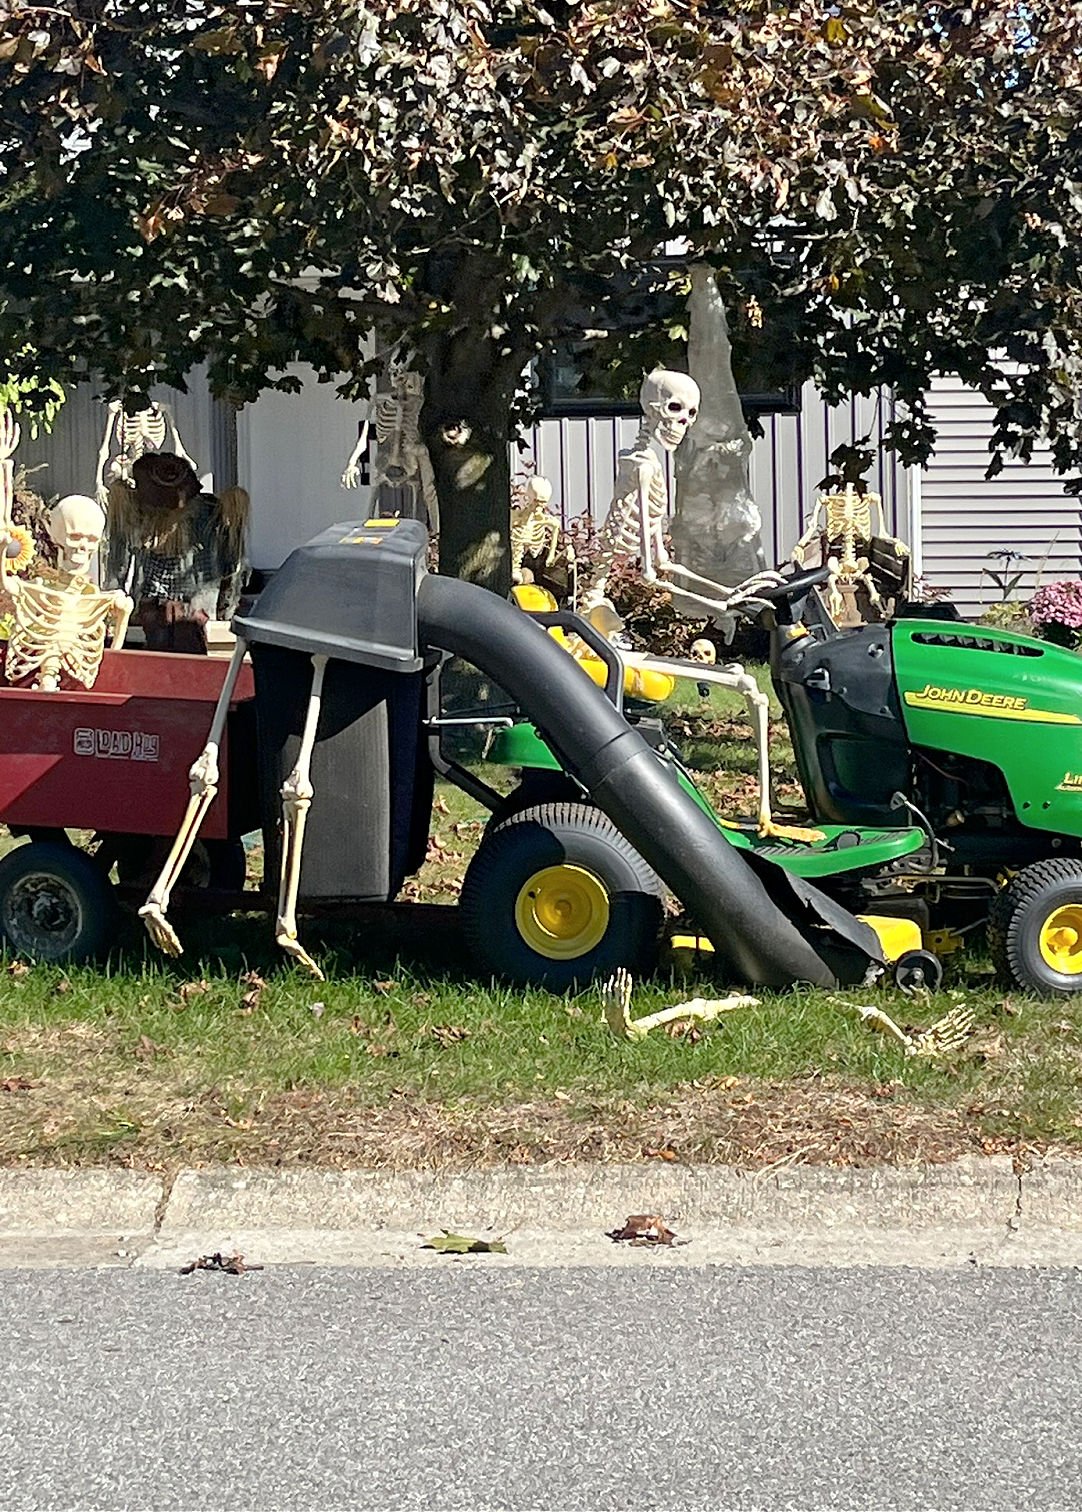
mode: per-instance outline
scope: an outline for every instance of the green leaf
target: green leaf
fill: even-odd
[[[427,1240],[421,1247],[427,1249],[432,1249],[440,1253],[451,1254],[486,1253],[507,1254],[507,1249],[501,1239],[487,1240],[481,1238],[457,1234],[445,1229],[441,1233]]]

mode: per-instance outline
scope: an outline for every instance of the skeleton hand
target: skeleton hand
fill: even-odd
[[[358,486],[360,475],[360,469],[358,464],[351,460],[341,475],[341,487],[348,489],[352,489]]]
[[[0,406],[0,461],[6,461],[13,455],[19,444],[20,436],[20,430],[11,411],[4,407]]]

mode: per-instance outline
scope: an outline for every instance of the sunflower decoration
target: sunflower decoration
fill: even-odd
[[[35,555],[35,542],[31,531],[25,526],[14,524],[7,526],[8,543],[7,552],[7,565],[9,570],[17,574],[22,573],[33,562]],[[18,547],[17,553],[12,554],[11,549],[13,545]]]

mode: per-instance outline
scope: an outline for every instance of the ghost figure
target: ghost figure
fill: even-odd
[[[0,579],[12,602],[13,626],[8,642],[4,669],[7,681],[15,685],[34,675],[33,689],[50,692],[58,690],[62,672],[88,688],[95,683],[110,628],[114,650],[122,646],[133,604],[124,592],[100,592],[90,580],[91,569],[105,529],[105,513],[93,498],[73,494],[61,500],[49,514],[49,533],[59,552],[57,569],[42,569],[30,581],[14,575],[8,566],[6,552],[0,553]]]

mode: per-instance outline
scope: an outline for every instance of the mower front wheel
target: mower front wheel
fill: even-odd
[[[1055,857],[1029,866],[1018,872],[998,895],[992,907],[989,923],[989,949],[1000,977],[1007,983],[1042,996],[1068,996],[1082,991],[1082,860]]]
[[[663,919],[663,884],[630,843],[601,812],[583,804],[554,803],[521,810],[490,829],[465,875],[460,902],[465,935],[475,962],[497,976],[520,985],[538,985],[561,991],[607,976],[621,966],[640,976],[653,968]]]
[[[102,870],[86,853],[71,845],[34,841],[10,852],[0,860],[0,940],[13,953],[44,964],[81,962],[101,952],[108,939],[114,913],[112,887]]]

